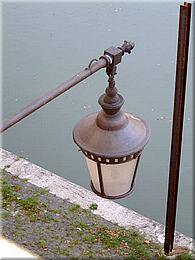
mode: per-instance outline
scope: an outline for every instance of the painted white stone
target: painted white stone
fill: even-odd
[[[54,181],[58,176],[36,165],[29,162],[24,159],[19,159],[21,160],[16,161],[7,169],[6,170],[12,174],[17,176],[23,179],[28,179],[29,182],[33,184],[43,188],[47,188],[50,184],[54,182]]]
[[[6,167],[10,166],[12,163],[19,159],[18,156],[14,155],[14,154],[7,151],[1,148],[0,149],[0,168],[3,169]]]
[[[61,177],[23,159],[18,159],[18,157],[7,151],[1,149],[1,154],[4,154],[1,158],[2,162],[0,164],[1,169],[2,169],[11,162],[11,166],[7,169],[11,174],[19,176],[21,178],[27,178],[29,182],[39,187],[47,188],[50,193],[54,194],[60,198],[68,200],[69,202],[79,204],[83,208],[88,208],[92,203],[96,203],[98,206],[97,210],[92,211],[94,214],[99,215],[105,219],[126,228],[134,228],[144,235],[148,239],[158,243],[164,243],[164,225],[161,224],[149,218],[143,216],[137,213],[110,200],[99,197],[95,194],[88,190]],[[181,246],[186,247],[191,250],[194,250],[194,240],[178,232],[175,232],[175,246]]]

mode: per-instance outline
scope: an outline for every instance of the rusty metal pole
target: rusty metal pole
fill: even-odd
[[[173,250],[174,236],[175,224],[177,203],[177,199],[179,178],[180,163],[181,151],[182,140],[183,122],[184,113],[185,97],[186,84],[187,68],[188,55],[189,43],[190,23],[191,11],[191,4],[184,2],[184,5],[180,5],[179,28],[178,32],[177,63],[176,67],[175,90],[174,105],[173,118],[172,133],[171,152],[170,157],[169,180],[168,190],[167,207],[166,220],[165,235],[164,250],[167,255]]]
[[[64,93],[70,89],[75,86],[80,82],[87,78],[96,72],[101,69],[109,66],[112,62],[112,58],[109,56],[105,54],[98,59],[100,60],[92,59],[87,68],[86,68],[68,80],[62,83],[54,89],[48,92],[44,95],[39,97],[34,100],[29,104],[22,109],[15,115],[10,118],[6,119],[0,127],[0,133],[2,133],[6,130],[25,118],[29,115],[45,105],[60,95]],[[135,45],[133,42],[127,41],[125,40],[121,47],[116,47],[121,50],[122,50],[122,56],[123,56],[125,52],[130,54]],[[120,64],[121,60],[117,62]]]
[[[42,107],[52,100],[73,87],[83,80],[95,73],[97,71],[107,66],[107,60],[102,58],[98,61],[93,63],[90,67],[91,68],[87,68],[80,72],[76,74],[76,75],[62,83],[54,89],[50,91],[44,95],[39,97],[34,100],[29,104],[23,108],[15,115],[5,120],[0,128],[0,133],[4,132],[6,130],[14,125],[32,113],[38,109]]]

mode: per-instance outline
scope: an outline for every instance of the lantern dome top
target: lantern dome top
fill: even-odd
[[[148,141],[150,133],[149,127],[145,120],[142,119],[131,114],[120,111],[113,115],[107,115],[103,110],[98,113],[91,114],[80,120],[73,130],[73,138],[76,144],[80,147],[82,151],[88,152],[96,156],[99,156],[105,158],[118,158],[132,155],[142,150]]]

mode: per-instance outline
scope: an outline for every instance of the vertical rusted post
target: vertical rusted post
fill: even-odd
[[[176,70],[175,87],[174,108],[173,115],[172,136],[171,151],[170,158],[169,181],[168,190],[167,207],[166,220],[165,235],[164,250],[167,255],[172,251],[173,247],[176,213],[177,202],[178,186],[179,179],[180,161],[182,139],[183,121],[184,113],[185,97],[187,66],[188,57],[189,39],[190,26],[191,8],[191,4],[184,2],[184,5],[180,5],[179,27],[178,34],[177,61]]]

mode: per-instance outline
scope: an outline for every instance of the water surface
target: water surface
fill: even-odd
[[[116,81],[119,91],[125,98],[124,110],[138,115],[144,118],[149,122],[151,129],[151,139],[144,152],[138,170],[135,190],[132,195],[116,202],[164,224],[165,217],[171,129],[176,55],[178,17],[179,7],[177,3],[140,3],[126,2],[66,3],[3,3],[3,100],[3,119],[11,116],[33,99],[53,88],[61,82],[70,77],[88,65],[89,61],[102,55],[104,50],[112,45],[119,46],[124,39],[133,41],[137,44],[131,55],[125,55],[122,62],[118,67]],[[43,108],[8,130],[3,136],[3,147],[69,180],[89,189],[89,179],[85,161],[72,140],[72,130],[75,124],[84,116],[99,109],[97,101],[107,85],[107,77],[103,69]],[[192,236],[192,103],[192,43],[190,49],[184,128],[183,148],[181,165],[177,222],[177,230],[187,235]]]

